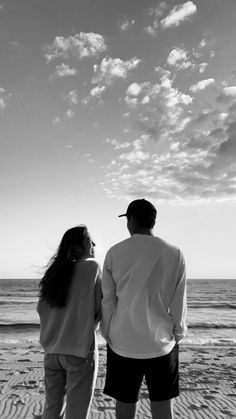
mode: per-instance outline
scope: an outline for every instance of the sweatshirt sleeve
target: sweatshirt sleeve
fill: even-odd
[[[102,278],[102,292],[103,296],[102,301],[102,319],[100,325],[101,334],[108,343],[109,340],[109,331],[112,315],[116,306],[117,301],[116,294],[116,288],[115,283],[112,277],[111,262],[109,252],[106,256],[103,269]]]
[[[177,344],[185,337],[187,331],[187,326],[186,322],[187,312],[187,300],[186,277],[186,273],[184,257],[180,251],[180,264],[178,274],[177,284],[170,305],[170,314],[173,319],[174,325],[173,332],[175,336]]]

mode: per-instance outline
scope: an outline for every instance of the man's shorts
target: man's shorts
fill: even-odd
[[[119,401],[126,403],[135,403],[138,401],[139,391],[144,377],[145,377],[147,386],[149,393],[149,397],[151,401],[161,401],[170,399],[179,396],[179,390],[178,354],[179,349],[177,343],[170,353],[160,357],[145,359],[135,359],[121,356],[117,354],[107,345],[107,364],[106,379],[104,391],[105,394]]]

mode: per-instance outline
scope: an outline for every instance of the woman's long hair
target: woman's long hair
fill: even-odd
[[[66,231],[62,238],[61,242],[55,255],[50,260],[47,266],[47,268],[43,277],[39,284],[40,291],[38,296],[52,307],[64,307],[66,304],[68,293],[72,280],[76,261],[83,257],[83,250],[84,238],[88,235],[88,231],[86,225],[80,225]]]

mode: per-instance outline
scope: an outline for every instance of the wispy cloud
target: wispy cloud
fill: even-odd
[[[57,36],[52,43],[46,44],[43,48],[44,54],[48,62],[56,58],[61,57],[67,58],[71,55],[80,60],[83,58],[88,57],[97,56],[106,50],[107,46],[104,38],[102,35],[91,32],[89,33],[82,32],[80,33],[66,38],[62,36]]]
[[[174,26],[179,26],[182,22],[190,19],[197,11],[197,7],[192,1],[188,1],[185,3],[181,4],[174,7],[165,18],[160,21],[162,28],[168,28]]]
[[[50,78],[61,78],[73,76],[77,75],[79,73],[77,69],[75,68],[71,68],[69,65],[62,63],[58,65],[57,64],[55,73],[52,74]]]
[[[102,84],[108,86],[112,84],[115,80],[120,79],[126,79],[131,71],[133,70],[140,64],[141,60],[136,57],[134,57],[129,60],[124,61],[120,58],[116,58],[104,57],[100,65],[94,65],[94,76],[92,80],[92,84]]]

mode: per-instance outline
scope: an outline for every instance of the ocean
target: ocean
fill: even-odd
[[[216,345],[231,346],[236,344],[236,280],[208,280],[192,279],[188,281],[188,333],[182,344],[187,345],[200,345],[211,346]],[[38,345],[39,335],[39,320],[36,308],[39,280],[23,279],[0,279],[0,346],[17,345],[23,343]],[[98,336],[98,341],[102,344],[102,338]]]

